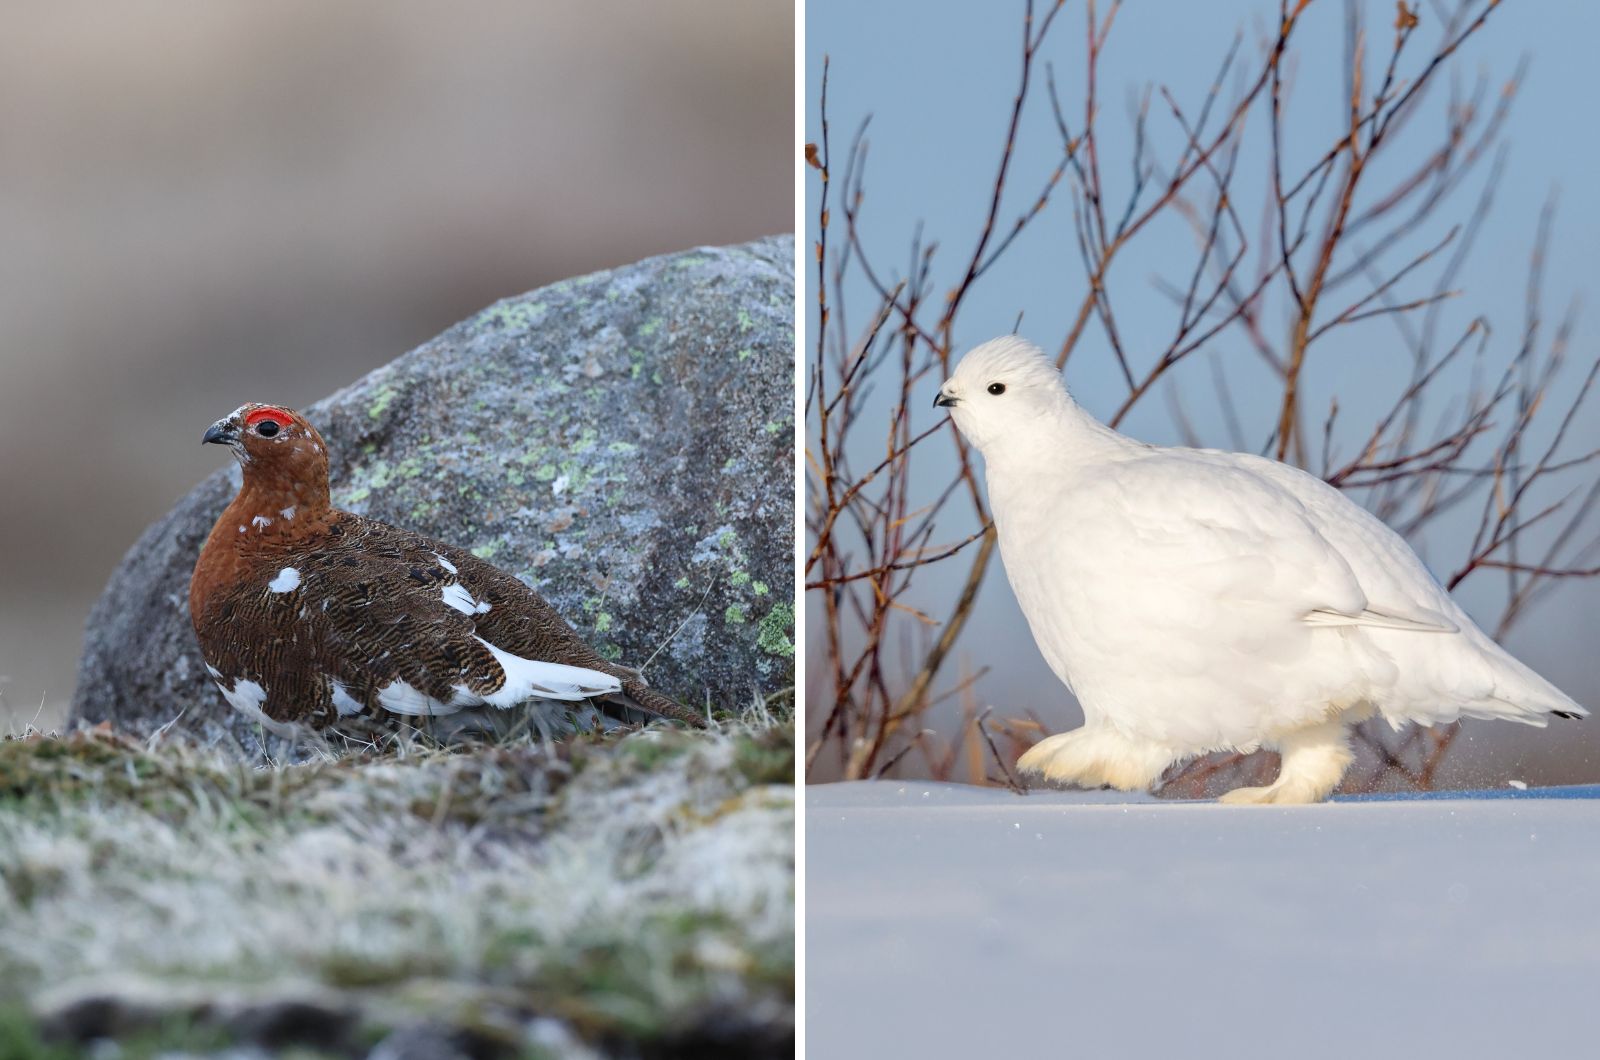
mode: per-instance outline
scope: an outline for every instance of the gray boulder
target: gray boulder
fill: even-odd
[[[334,504],[471,549],[537,588],[602,654],[645,669],[651,685],[691,705],[733,709],[793,683],[794,427],[793,237],[782,235],[731,248],[703,248],[571,280],[502,301],[304,411],[329,442]],[[72,718],[146,732],[183,714],[179,726],[215,739],[229,733],[250,747],[255,727],[232,713],[206,674],[187,613],[187,585],[200,545],[240,481],[231,460],[146,531],[123,560],[88,617]],[[194,445],[199,423],[174,436],[173,445]]]

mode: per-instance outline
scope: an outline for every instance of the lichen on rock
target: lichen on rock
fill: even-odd
[[[735,706],[788,685],[792,681],[793,447],[793,239],[785,235],[727,248],[703,248],[569,280],[499,302],[305,411],[329,442],[334,504],[468,548],[537,588],[606,656],[646,669],[651,685],[696,705]],[[211,476],[141,537],[115,573],[88,620],[73,717],[147,731],[183,714],[182,727],[247,736],[253,727],[231,713],[206,675],[187,614],[187,582],[200,545],[239,482],[232,466]]]

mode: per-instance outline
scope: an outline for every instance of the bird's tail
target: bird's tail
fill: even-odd
[[[1579,719],[1587,717],[1590,712],[1482,633],[1475,630],[1483,641],[1481,648],[1489,669],[1493,688],[1488,694],[1462,707],[1462,714],[1471,717],[1503,719],[1541,727],[1547,725],[1550,718]]]
[[[635,675],[631,677],[623,676],[623,695],[609,697],[608,705],[614,704],[621,709],[643,717],[626,717],[622,720],[641,722],[653,720],[670,720],[697,727],[704,727],[707,723],[705,717],[672,699],[648,687],[640,676]]]

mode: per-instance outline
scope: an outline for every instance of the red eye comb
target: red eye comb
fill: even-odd
[[[272,407],[264,407],[251,412],[246,417],[245,426],[250,427],[263,420],[270,419],[277,421],[282,425],[286,425],[292,422],[293,416],[288,410]]]

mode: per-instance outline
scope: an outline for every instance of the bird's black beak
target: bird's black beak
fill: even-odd
[[[957,398],[940,391],[936,396],[933,402],[933,407],[952,407],[958,404]]]
[[[219,420],[208,428],[203,437],[203,444],[211,443],[233,445],[240,439],[237,429],[227,420]]]

